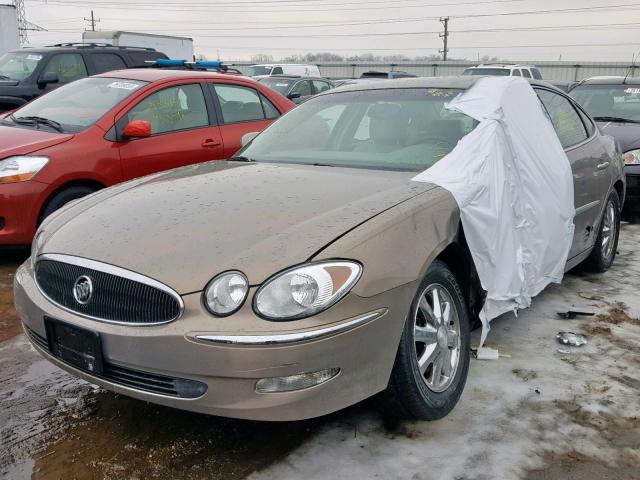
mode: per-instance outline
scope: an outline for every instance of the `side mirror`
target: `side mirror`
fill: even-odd
[[[241,147],[243,147],[249,144],[259,133],[260,132],[251,132],[247,133],[241,137]]]
[[[46,72],[39,77],[38,84],[39,88],[44,88],[47,84],[58,83],[59,79],[58,75],[54,72]]]
[[[301,94],[298,92],[292,92],[287,95],[287,98],[291,100],[296,99],[301,97]]]
[[[123,133],[123,137],[128,139],[129,138],[146,138],[151,136],[152,130],[150,122],[143,120],[133,120],[124,127]]]

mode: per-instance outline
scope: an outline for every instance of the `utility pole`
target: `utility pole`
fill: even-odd
[[[448,27],[449,17],[441,17],[440,20],[444,27],[444,32],[439,34],[439,37],[443,39],[443,49],[438,52],[443,54],[443,61],[447,61],[448,53],[448,38],[449,34]]]
[[[28,42],[28,38],[27,34],[28,28],[25,12],[25,6],[23,0],[13,0],[12,3],[16,9],[18,28],[20,45],[26,45]]]
[[[95,19],[94,16],[94,12],[95,11],[91,10],[91,18],[88,18],[84,17],[83,19],[91,24],[91,30],[94,31],[95,31],[95,29],[96,23],[100,22],[100,19]]]

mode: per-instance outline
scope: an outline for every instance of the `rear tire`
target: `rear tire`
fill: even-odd
[[[50,215],[71,201],[81,198],[96,191],[95,188],[84,186],[72,186],[61,191],[54,195],[47,203],[40,216],[39,223],[41,222]]]
[[[585,261],[585,265],[588,270],[598,273],[603,273],[611,266],[615,258],[619,236],[620,224],[620,201],[616,192],[612,191],[608,196],[595,243],[589,256]]]
[[[470,321],[463,294],[454,275],[444,262],[436,260],[429,268],[412,303],[404,328],[388,387],[382,395],[385,411],[397,417],[425,420],[434,420],[442,418],[454,408],[464,388],[468,372],[470,356]]]

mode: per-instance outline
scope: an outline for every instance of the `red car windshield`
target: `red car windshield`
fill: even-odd
[[[29,120],[40,119],[33,122],[33,126],[38,128],[47,127],[45,121],[57,125],[57,129],[65,132],[76,133],[85,129],[92,125],[110,110],[148,82],[118,78],[90,77],[73,82],[57,89],[37,99],[14,112],[9,118],[15,123],[22,126],[30,125]]]

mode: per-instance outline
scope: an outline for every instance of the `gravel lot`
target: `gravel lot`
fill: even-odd
[[[576,272],[567,275],[562,285],[553,285],[535,299],[531,309],[495,320],[487,342],[506,356],[496,361],[472,361],[469,380],[460,403],[451,415],[437,422],[391,422],[380,417],[371,400],[324,418],[303,422],[270,424],[215,418],[160,407],[107,392],[74,378],[45,361],[31,349],[21,332],[11,301],[11,285],[15,268],[25,257],[17,252],[0,254],[0,477],[12,479],[103,479],[237,479],[319,479],[323,478],[492,479],[638,479],[640,470],[640,297],[636,288],[640,274],[640,225],[624,225],[615,266],[603,276]],[[582,348],[565,348],[556,343],[555,334],[562,330],[586,333],[590,342]],[[597,315],[569,320],[559,319],[556,313],[570,309],[591,310]]]

